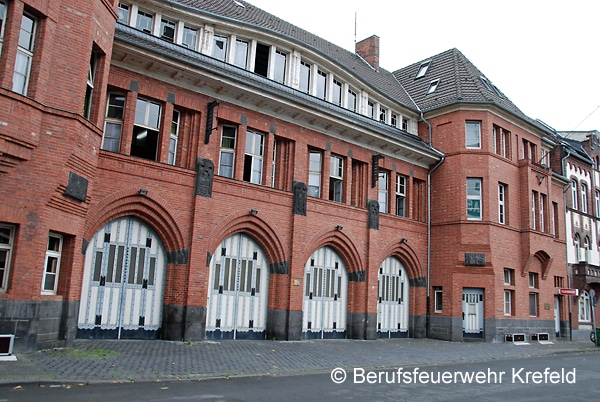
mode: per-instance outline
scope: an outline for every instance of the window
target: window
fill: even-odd
[[[327,86],[326,84],[327,78],[327,74],[324,72],[320,70],[317,71],[316,81],[317,89],[316,87],[316,92],[315,96],[321,99],[326,99],[326,90]]]
[[[332,97],[331,102],[335,104],[336,105],[341,106],[342,104],[342,83],[335,79],[333,80],[332,93]]]
[[[423,77],[426,73],[431,63],[430,61],[426,61],[421,64],[418,70],[415,78],[419,78]]]
[[[129,15],[130,11],[129,6],[125,4],[119,3],[118,6],[118,22],[120,22],[127,25],[129,24]]]
[[[160,117],[161,113],[161,107],[158,103],[143,99],[138,98],[136,102],[136,107],[133,132],[131,148],[131,155],[151,160],[156,160],[158,145]]]
[[[42,293],[56,294],[58,282],[63,239],[60,235],[51,233],[49,236],[46,254],[44,276],[42,287]]]
[[[383,108],[385,107],[380,107],[379,110],[379,121],[385,123],[386,123],[387,119],[387,109]]]
[[[596,217],[600,217],[600,191],[596,190],[595,193],[595,206],[596,210],[595,213]]]
[[[505,158],[510,158],[510,132],[498,126],[494,125],[493,129],[494,151],[496,154],[501,156]]]
[[[477,149],[481,148],[481,122],[466,122],[466,148]]]
[[[388,213],[388,178],[389,176],[387,172],[381,172],[380,170],[378,178],[378,193],[379,211],[382,213]]]
[[[523,144],[522,148],[523,152],[522,155],[523,159],[528,159],[531,161],[536,162],[537,160],[537,145],[525,139],[523,139],[522,144]]]
[[[168,159],[168,164],[175,165],[176,159],[176,153],[177,149],[178,139],[180,120],[180,112],[176,110],[173,110],[173,115],[172,119],[170,137]]]
[[[407,176],[397,175],[396,178],[396,216],[406,217],[406,194]]]
[[[246,133],[246,142],[244,164],[244,173],[243,180],[255,184],[262,184],[263,159],[264,145],[264,135],[248,130]]]
[[[310,84],[311,68],[310,64],[307,63],[303,61],[302,60],[300,64],[299,83],[299,88],[302,92],[309,93],[310,89]]]
[[[471,220],[482,220],[482,206],[481,179],[475,178],[467,178],[467,218]]]
[[[576,181],[572,179],[571,184],[571,189],[572,199],[571,197],[572,204],[572,208],[576,210],[577,208],[578,210],[578,195],[577,188],[578,186]]]
[[[367,163],[353,159],[352,158],[351,163],[352,176],[351,197],[350,201],[352,205],[365,208],[368,193],[367,191],[368,181],[370,177],[368,173],[369,169]]]
[[[34,40],[35,34],[36,22],[34,18],[26,14],[22,16],[21,26],[19,35],[17,52],[16,56],[14,73],[13,78],[13,91],[26,96],[28,87],[33,56]]]
[[[403,115],[402,120],[402,130],[407,131],[408,131],[409,120],[405,117]]]
[[[367,108],[367,116],[373,119],[375,118],[375,107],[373,103],[374,102],[368,101]]]
[[[550,160],[551,162],[550,155],[550,151],[545,149],[542,149],[542,155],[540,163],[544,166],[549,167],[550,167]]]
[[[582,183],[581,186],[581,212],[586,213],[588,212],[587,203],[587,185],[584,183]]]
[[[245,69],[247,65],[248,54],[249,44],[247,41],[236,39],[236,44],[234,60],[234,65]]]
[[[506,285],[513,286],[514,284],[514,269],[506,268],[504,268],[504,284]]]
[[[591,302],[589,293],[584,289],[579,297],[579,309],[578,307],[579,312],[578,317],[579,315],[579,322],[591,322]]]
[[[546,232],[546,221],[545,217],[546,211],[546,198],[547,198],[545,194],[540,194],[539,201],[539,230],[545,232]]]
[[[287,55],[281,51],[277,50],[275,53],[274,74],[273,78],[276,82],[283,83],[285,82],[285,71],[286,67]]]
[[[330,200],[338,202],[342,202],[343,192],[343,174],[344,166],[343,159],[338,156],[330,156],[330,175],[329,198]]]
[[[504,315],[509,316],[513,315],[513,292],[515,291],[509,290],[504,290]]]
[[[390,124],[391,126],[396,127],[397,127],[398,122],[398,118],[397,114],[393,113],[391,115]]]
[[[255,56],[255,63],[254,72],[264,77],[267,77],[268,73],[269,59],[270,47],[261,43],[257,43],[256,47]]]
[[[554,276],[554,287],[559,288],[564,288],[564,277],[558,276]]]
[[[4,1],[0,1],[0,55],[1,53],[3,41],[4,33],[6,18],[6,7]]]
[[[530,291],[529,296],[529,315],[533,317],[538,316],[538,294]]]
[[[14,226],[10,225],[0,224],[0,291],[4,293],[7,289],[9,272],[12,252],[13,250],[14,234]]]
[[[318,151],[310,151],[309,170],[308,195],[314,197],[320,197],[321,182],[322,160],[322,153]]]
[[[427,218],[427,184],[425,180],[421,180],[416,178],[412,178],[412,213],[411,217],[417,220],[422,222],[426,222]]]
[[[499,183],[498,188],[498,215],[499,223],[502,224],[506,224],[506,201],[507,185],[503,184],[504,183]]]
[[[162,19],[161,18],[160,29],[160,36],[161,38],[171,42],[174,42],[175,38],[175,23],[168,20]]]
[[[213,39],[213,44],[212,57],[222,61],[226,61],[227,51],[228,38],[226,37],[215,35]]]
[[[104,134],[103,138],[102,149],[113,152],[119,152],[121,139],[125,101],[125,96],[119,94],[109,93],[108,98]]]
[[[440,81],[439,79],[431,81],[431,82],[427,91],[427,94],[431,94],[434,93],[439,85]]]
[[[589,261],[589,256],[591,249],[591,244],[590,240],[588,236],[585,236],[584,238],[584,242],[583,246],[584,250],[584,255],[582,256],[584,261]]]
[[[136,22],[136,28],[143,31],[144,32],[148,33],[152,33],[153,21],[153,15],[148,13],[146,13],[140,10],[138,10],[138,12]]]
[[[553,212],[551,216],[552,221],[551,223],[552,231],[552,235],[556,237],[560,236],[559,235],[559,226],[558,228],[559,222],[559,212],[558,203],[554,202],[552,202]]]
[[[434,287],[434,312],[438,312],[438,313],[442,312],[443,308],[443,289],[440,287]]]
[[[219,165],[218,174],[224,177],[233,178],[234,168],[236,137],[237,131],[235,127],[227,126],[223,126],[222,129],[221,143]]]
[[[537,218],[538,210],[537,212],[538,195],[537,191],[532,191],[531,206],[531,228],[535,230],[537,229]]]
[[[86,89],[86,93],[84,103],[84,108],[83,113],[84,117],[88,119],[90,118],[92,101],[94,87],[94,83],[96,72],[96,56],[93,50],[90,58],[90,62]]]
[[[528,284],[529,288],[538,289],[539,287],[539,278],[537,273],[530,272],[528,276],[529,280]]]
[[[353,91],[349,89],[348,91],[347,98],[347,109],[352,111],[355,112],[357,111],[357,94]]]
[[[574,239],[574,245],[576,258],[578,262],[581,261],[581,251],[580,244],[581,246],[580,238],[579,234],[575,234]]]
[[[293,142],[285,138],[275,136],[273,143],[272,183],[271,184],[273,188],[283,189],[286,190],[291,188],[292,178],[291,173],[294,168],[293,157]]]
[[[192,50],[196,50],[198,34],[198,32],[196,29],[185,26],[184,26],[182,38],[182,45]]]

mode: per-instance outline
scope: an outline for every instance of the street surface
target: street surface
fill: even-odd
[[[377,370],[357,367],[305,375],[232,377],[219,379],[158,382],[106,383],[99,384],[53,383],[0,386],[0,401],[129,401],[224,401],[306,401],[316,400],[337,401],[458,401],[472,400],[481,401],[533,401],[548,400],[585,401],[596,400],[600,392],[600,362],[596,353],[563,353],[551,356],[490,361],[481,363],[460,363],[435,366],[404,366],[390,370]]]

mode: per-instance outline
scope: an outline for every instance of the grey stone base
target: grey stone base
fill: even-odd
[[[77,330],[77,321],[79,305],[79,301],[28,301],[0,300],[0,333],[15,335],[13,352],[29,352],[41,349],[69,346],[75,338]]]

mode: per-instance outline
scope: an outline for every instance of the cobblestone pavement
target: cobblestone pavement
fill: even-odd
[[[337,367],[348,369],[358,367],[378,369],[417,366],[427,366],[457,362],[478,362],[496,359],[522,358],[563,353],[594,353],[600,350],[589,341],[557,341],[552,344],[540,344],[535,342],[525,345],[515,345],[511,343],[485,343],[471,342],[457,343],[425,339],[379,339],[370,341],[352,340],[275,341],[207,341],[189,342],[121,340],[76,340],[72,347],[47,350],[16,355],[17,361],[0,361],[0,384],[43,383],[80,383],[185,380],[238,376],[269,375],[287,375],[328,371]]]

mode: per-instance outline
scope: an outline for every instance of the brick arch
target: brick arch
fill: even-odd
[[[144,195],[139,195],[139,188],[119,191],[104,198],[90,210],[84,231],[84,239],[91,239],[102,226],[116,219],[127,216],[132,216],[140,219],[150,226],[160,237],[167,252],[186,249],[185,244],[180,228],[181,226],[175,217],[175,213],[164,199],[151,193]]]
[[[304,265],[312,253],[316,250],[323,247],[328,246],[335,250],[344,261],[348,272],[357,272],[366,269],[365,264],[351,239],[346,234],[339,230],[335,229],[318,232],[307,244],[305,251],[305,257],[302,262],[302,265]]]
[[[210,234],[209,239],[208,250],[212,253],[223,240],[237,233],[243,233],[248,235],[256,241],[262,249],[269,263],[284,263],[289,261],[288,256],[287,249],[282,242],[283,235],[276,230],[274,225],[258,215],[251,215],[245,210],[229,216],[220,223]]]
[[[553,259],[548,253],[542,250],[538,250],[535,254],[530,255],[526,263],[523,268],[522,275],[524,278],[537,260],[541,264],[541,269],[542,279],[546,280],[550,269],[552,265]]]
[[[389,244],[383,251],[379,264],[380,266],[387,257],[395,257],[399,259],[407,271],[409,278],[414,279],[423,278],[425,275],[421,268],[421,264],[416,254],[410,245],[402,240],[398,240]]]

